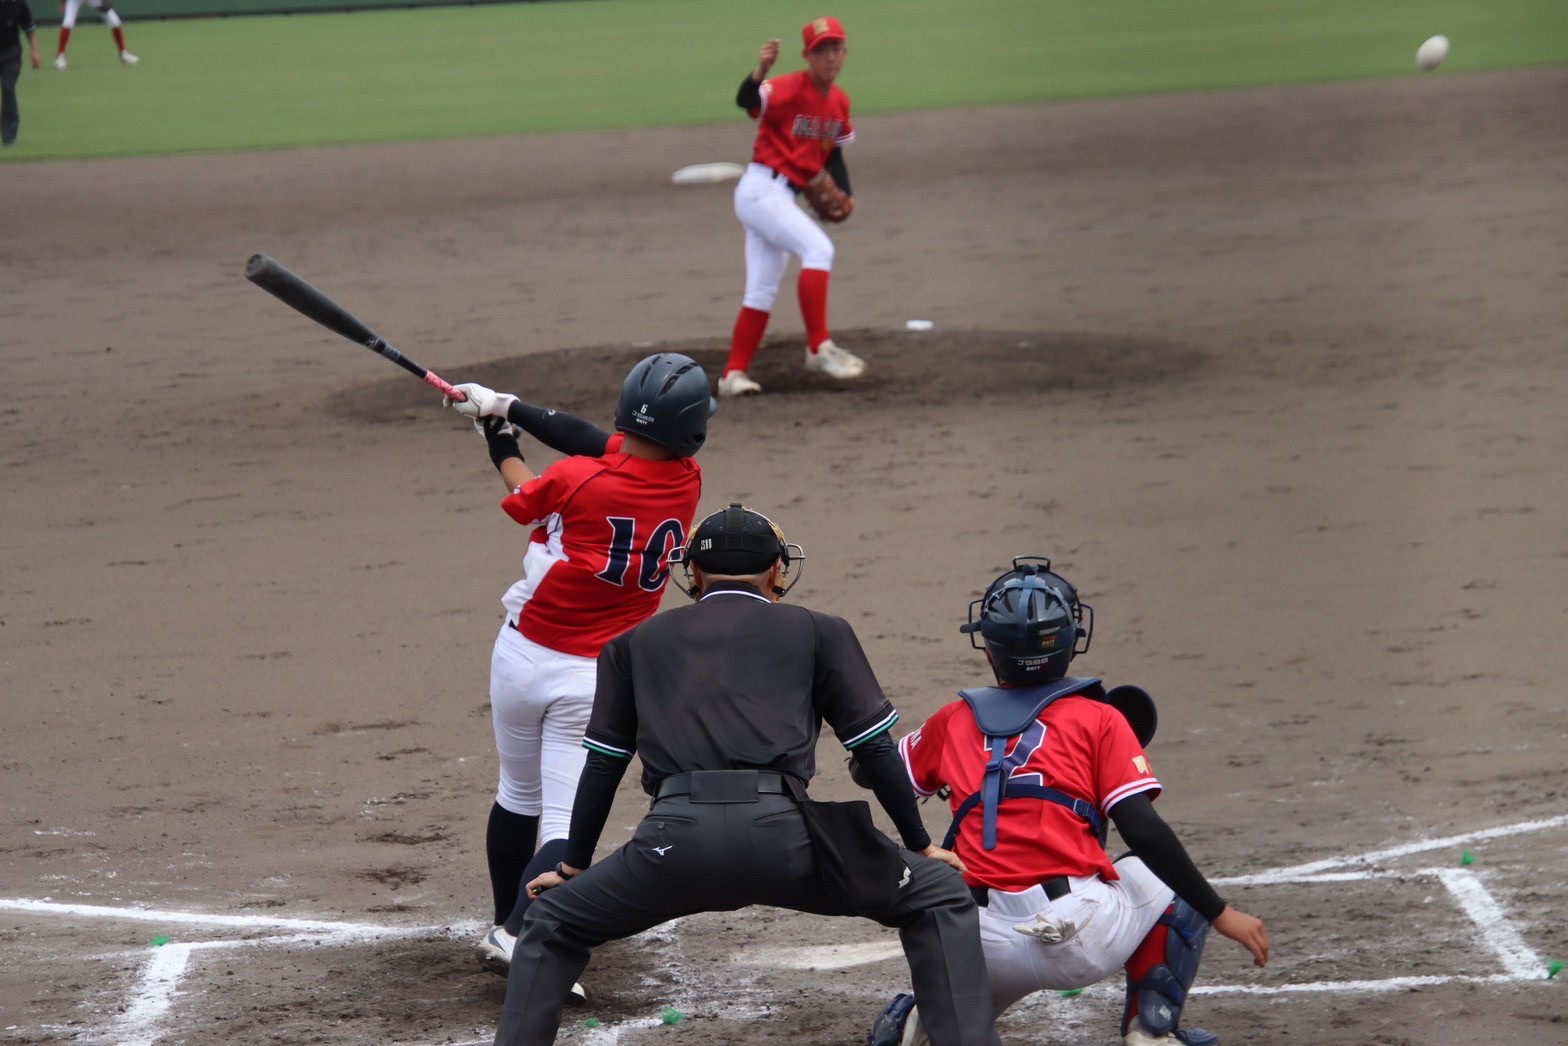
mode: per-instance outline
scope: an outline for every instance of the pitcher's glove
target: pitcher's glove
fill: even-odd
[[[853,198],[842,190],[827,171],[823,169],[805,185],[804,193],[807,203],[820,219],[829,222],[842,222],[851,214],[854,208]]]

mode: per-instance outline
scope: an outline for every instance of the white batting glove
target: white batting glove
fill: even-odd
[[[505,418],[511,405],[517,401],[517,396],[505,393],[499,393],[476,383],[465,383],[454,387],[464,393],[467,399],[461,402],[452,401],[450,397],[443,396],[443,406],[450,407],[463,416],[470,418],[493,417]]]

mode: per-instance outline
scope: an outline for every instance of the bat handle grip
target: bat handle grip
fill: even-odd
[[[454,402],[466,402],[467,398],[465,393],[451,385],[439,376],[432,372],[426,372],[423,378],[424,382],[443,392],[446,396]]]

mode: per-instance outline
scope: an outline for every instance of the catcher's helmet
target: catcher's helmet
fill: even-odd
[[[960,627],[977,650],[983,647],[974,634],[979,633],[999,683],[1044,684],[1063,678],[1073,657],[1088,651],[1093,629],[1093,608],[1081,603],[1076,590],[1064,577],[1052,571],[1047,557],[1014,557],[1013,568],[992,581],[981,598],[970,603],[968,623]]]
[[[776,562],[781,562],[786,578],[793,564],[803,560],[805,555],[801,546],[786,541],[780,528],[767,517],[738,503],[732,503],[724,509],[712,513],[699,522],[687,546],[671,550],[669,563],[684,567],[689,578],[692,565],[711,575],[747,576],[764,573]],[[798,571],[786,588],[774,590],[781,598],[801,577]],[[695,597],[699,593],[688,583],[687,591]]]
[[[640,436],[667,448],[684,457],[694,455],[705,442],[708,418],[717,411],[717,403],[710,394],[707,376],[699,364],[687,356],[674,353],[658,353],[641,360],[626,377],[616,410],[615,425],[618,430]]]

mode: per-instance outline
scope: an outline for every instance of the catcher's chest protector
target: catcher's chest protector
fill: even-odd
[[[962,820],[977,804],[983,807],[982,845],[989,851],[996,847],[997,808],[1002,798],[1034,798],[1059,804],[1086,820],[1104,845],[1106,821],[1091,803],[1029,780],[1016,780],[1011,776],[1032,754],[1044,738],[1044,727],[1037,719],[1045,708],[1060,697],[1081,693],[1090,696],[1103,689],[1098,678],[1066,677],[1044,686],[1024,688],[985,687],[959,691],[959,695],[968,704],[978,726],[984,736],[990,753],[980,790],[961,801],[942,845],[944,849],[952,850]],[[1006,753],[1008,742],[1017,736],[1021,740],[1011,756]],[[1033,744],[1025,745],[1031,734],[1037,734]]]

